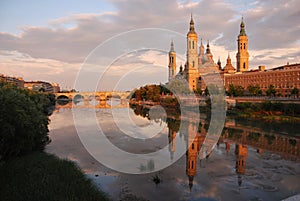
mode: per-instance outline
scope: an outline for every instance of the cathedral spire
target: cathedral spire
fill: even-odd
[[[246,36],[245,26],[243,16],[242,19],[240,26],[240,36]]]
[[[217,64],[219,68],[220,71],[222,69],[221,64],[220,58],[219,56]]]
[[[169,67],[168,65],[169,69],[169,81],[173,79],[175,77],[176,71],[176,53],[174,49],[174,43],[172,39],[171,43],[171,47],[169,53]]]
[[[208,39],[207,44],[206,54],[211,54],[209,42],[209,41]]]
[[[227,65],[231,65],[231,61],[230,54],[228,51]]]
[[[174,47],[174,43],[172,38],[171,43],[170,53],[171,52],[175,52]]]
[[[237,60],[237,71],[240,72],[248,71],[249,67],[249,62],[248,43],[248,37],[246,34],[244,20],[243,16],[242,19],[240,26],[240,34],[239,32],[237,43],[238,51],[236,56]]]
[[[190,27],[190,32],[195,32],[194,22],[192,12],[191,14]]]
[[[203,44],[202,39],[201,37],[201,43],[199,49],[199,55],[204,55],[205,53]]]

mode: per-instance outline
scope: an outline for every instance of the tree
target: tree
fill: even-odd
[[[200,89],[195,89],[194,92],[196,95],[201,95],[202,94],[202,90]]]
[[[296,87],[294,87],[291,91],[291,95],[295,96],[293,97],[298,97],[299,93],[299,89]]]
[[[241,86],[235,86],[232,84],[231,85],[230,83],[229,88],[227,92],[227,95],[232,96],[236,96],[234,97],[239,96],[243,96],[244,94],[244,88]]]
[[[188,82],[186,82],[182,80],[172,80],[168,83],[167,87],[172,93],[176,95],[177,94],[187,94],[191,93],[191,92],[187,83]]]
[[[234,96],[235,92],[235,88],[233,84],[231,84],[230,83],[229,88],[227,92],[227,95],[230,96]]]
[[[235,90],[235,96],[243,96],[244,94],[244,88],[241,86],[237,86]]]
[[[266,95],[269,96],[275,96],[276,94],[276,90],[274,86],[274,85],[271,84],[266,92]]]
[[[256,86],[251,85],[250,84],[247,88],[251,95],[258,96],[262,95],[262,90],[261,90],[259,85],[254,85]]]
[[[6,83],[0,83],[0,123],[1,127],[0,132],[0,160],[9,158],[15,156],[25,154],[32,151],[43,150],[45,146],[49,141],[48,132],[48,124],[49,120],[47,114],[49,113],[48,108],[51,102],[46,94],[25,90]]]
[[[209,95],[209,91],[207,86],[204,91],[205,96],[208,96]]]

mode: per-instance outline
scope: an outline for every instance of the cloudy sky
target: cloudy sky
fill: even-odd
[[[219,56],[224,67],[229,52],[235,66],[236,42],[242,15],[246,24],[246,32],[249,38],[250,68],[255,68],[259,65],[265,65],[269,68],[291,63],[300,63],[300,1],[296,0],[202,0],[195,1],[183,0],[88,0],[84,1],[76,0],[53,0],[49,1],[29,0],[1,0],[0,5],[0,73],[15,76],[20,76],[27,80],[42,80],[59,83],[61,87],[70,89],[75,87],[80,90],[93,90],[97,88],[103,90],[109,90],[113,89],[126,90],[145,83],[163,83],[167,81],[168,52],[170,47],[170,42],[173,38],[175,45],[175,49],[178,54],[178,66],[185,61],[185,37],[189,27],[190,13],[193,13],[197,33],[205,42],[209,39],[215,63]]]

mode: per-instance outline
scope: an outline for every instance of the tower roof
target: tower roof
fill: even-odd
[[[199,55],[204,55],[205,51],[204,53],[204,48],[202,40],[202,37],[201,39],[201,43],[199,49]]]
[[[191,12],[190,26],[190,28],[188,34],[192,33],[196,33],[195,30],[193,17]]]
[[[228,52],[227,64],[231,64],[231,60],[230,55]]]
[[[240,26],[240,32],[239,36],[246,36],[245,26],[244,21],[242,16],[242,20]]]
[[[220,58],[219,56],[217,64],[220,66],[221,66],[221,63]]]
[[[172,39],[171,44],[170,52],[175,52],[174,47],[174,43]]]
[[[207,44],[206,54],[211,54],[209,42],[209,41],[208,39]]]
[[[228,56],[226,66],[224,68],[224,72],[227,73],[234,73],[235,71],[235,69],[232,65],[230,55],[228,52]]]
[[[194,176],[188,176],[189,180],[189,188],[191,192],[193,185]]]

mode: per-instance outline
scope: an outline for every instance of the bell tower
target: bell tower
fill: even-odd
[[[199,152],[199,139],[197,135],[194,137],[193,138],[193,134],[197,133],[197,130],[196,132],[195,127],[191,122],[188,126],[187,134],[188,136],[187,143],[186,160],[186,173],[188,177],[189,181],[189,185],[190,191],[192,190],[194,177],[195,177],[197,169],[197,160]]]
[[[196,90],[197,88],[198,60],[198,36],[195,30],[193,18],[191,13],[190,27],[187,36],[187,81],[189,85],[190,90]]]
[[[245,26],[243,19],[242,17],[242,21],[240,25],[240,33],[238,36],[237,45],[238,43],[238,53],[236,54],[237,64],[237,72],[239,72],[248,71],[249,63],[248,43],[248,36],[246,35]]]
[[[168,80],[169,82],[175,77],[176,73],[176,53],[174,49],[174,44],[172,39],[171,46],[171,48],[169,52],[169,66],[168,64],[169,72],[169,76]]]

